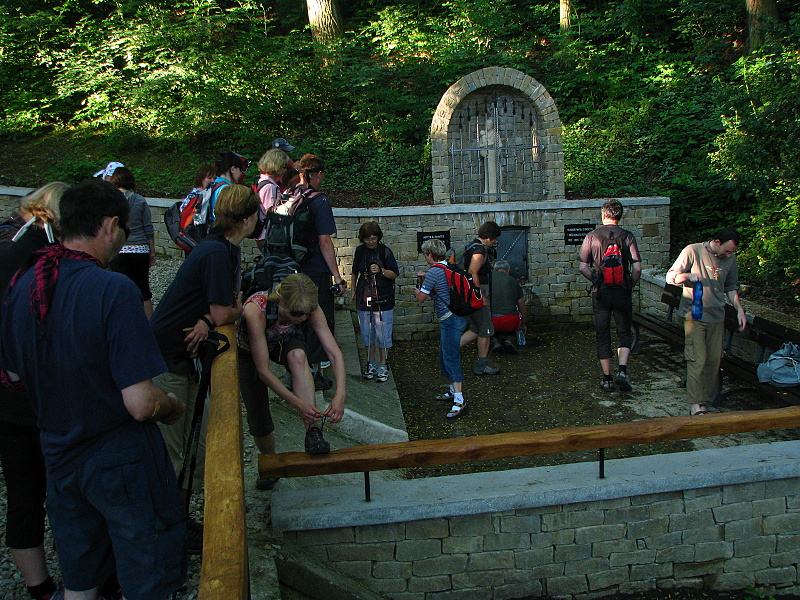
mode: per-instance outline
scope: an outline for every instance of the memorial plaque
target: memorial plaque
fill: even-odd
[[[564,241],[565,245],[581,245],[586,235],[598,227],[598,225],[592,224],[569,224],[564,226]]]
[[[450,241],[450,230],[446,231],[422,232],[417,232],[417,244],[418,252],[421,252],[421,246],[423,242],[432,239],[440,239],[448,250],[451,246]]]

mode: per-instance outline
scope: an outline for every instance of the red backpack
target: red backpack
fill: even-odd
[[[468,316],[480,309],[484,306],[484,299],[480,288],[474,284],[473,279],[471,274],[462,270],[455,265],[450,263],[446,266],[436,262],[433,266],[443,268],[445,271],[450,292],[448,308],[452,313],[458,316]]]
[[[626,244],[624,239],[628,235],[624,230],[621,236],[615,236],[612,234],[607,238],[601,238],[602,248],[600,267],[600,277],[602,285],[606,287],[619,287],[627,284],[629,280],[628,263],[625,253]]]

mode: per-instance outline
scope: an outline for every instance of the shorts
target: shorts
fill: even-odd
[[[494,335],[495,331],[491,314],[490,309],[488,305],[483,305],[485,306],[469,316],[469,327],[470,331],[477,333],[479,337],[485,338],[489,338]]]
[[[58,553],[64,583],[67,589],[81,591],[100,586],[115,567],[125,597],[130,600],[165,598],[182,586],[186,579],[187,565],[185,548],[186,518],[175,475],[158,428],[149,424],[133,423],[117,430],[99,450],[68,474],[48,479],[47,509]]]
[[[392,347],[393,317],[393,309],[376,312],[366,311],[358,311],[358,316],[363,346],[368,347],[374,344],[379,348],[387,349]]]
[[[518,331],[521,327],[522,323],[522,317],[518,314],[508,315],[492,316],[492,320],[495,332],[505,333]]]
[[[268,345],[269,355],[271,360],[287,368],[288,370],[288,353],[295,349],[301,349],[308,354],[306,346],[306,339],[302,331],[296,329],[295,333],[277,342],[273,342]]]
[[[255,437],[263,437],[273,432],[275,428],[270,409],[269,398],[269,388],[259,377],[258,372],[251,353],[240,349],[238,353],[238,365],[240,393],[246,409],[247,420],[250,434]]]
[[[138,287],[142,295],[144,301],[150,300],[152,297],[149,281],[150,257],[149,253],[121,253],[109,263],[109,269],[115,272],[121,273],[129,277]]]

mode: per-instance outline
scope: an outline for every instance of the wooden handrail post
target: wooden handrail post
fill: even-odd
[[[249,569],[247,552],[242,425],[238,379],[238,367],[234,325],[226,325],[217,329],[229,339],[231,348],[216,358],[212,369],[210,409],[208,413],[208,428],[206,442],[205,494],[203,555],[198,596],[199,600],[247,600],[249,585]]]

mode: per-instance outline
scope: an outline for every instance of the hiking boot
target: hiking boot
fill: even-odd
[[[385,363],[378,366],[376,374],[376,381],[381,382],[386,382],[388,379],[388,367]]]
[[[602,379],[600,385],[600,389],[605,392],[613,392],[615,388],[614,387],[614,383],[610,380]]]
[[[257,478],[255,486],[257,490],[267,491],[268,490],[272,490],[274,486],[279,480],[281,478],[275,477],[270,477],[268,478]]]
[[[307,431],[305,438],[305,449],[308,454],[315,455],[328,454],[330,451],[330,444],[323,437],[321,428],[316,426],[312,426]]]
[[[632,387],[627,372],[620,371],[616,377],[615,382],[621,391],[628,392],[632,390]]]
[[[332,388],[333,384],[332,380],[324,376],[321,371],[317,371],[314,375],[315,390],[322,391],[326,391]]]
[[[376,374],[377,370],[377,366],[374,362],[369,362],[366,369],[363,373],[363,378],[366,380],[370,380],[374,378]]]
[[[475,366],[473,370],[473,373],[480,376],[487,375],[494,375],[499,373],[500,369],[496,367],[491,366],[487,363],[481,367]]]

